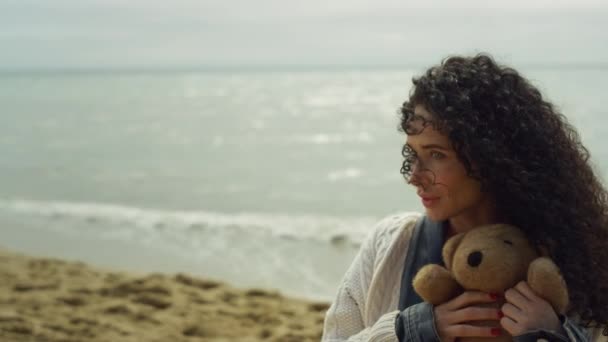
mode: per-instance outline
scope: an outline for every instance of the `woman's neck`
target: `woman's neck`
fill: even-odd
[[[492,202],[486,201],[485,203],[468,211],[452,217],[448,219],[448,227],[447,236],[448,238],[459,233],[463,233],[482,225],[500,223],[507,223],[502,216],[498,214],[498,212]]]

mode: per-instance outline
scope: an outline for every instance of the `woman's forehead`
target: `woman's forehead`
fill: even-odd
[[[444,146],[448,148],[452,145],[448,137],[444,134],[437,130],[431,125],[428,125],[416,133],[407,135],[406,141],[410,146],[418,145],[422,145],[435,144]]]
[[[429,126],[434,126],[436,123],[432,114],[426,110],[423,106],[417,105],[415,108],[413,113],[407,117],[404,127],[404,131],[409,135],[413,134],[417,134],[423,131]]]
[[[431,120],[433,119],[433,115],[422,105],[421,106],[420,104],[415,106],[414,111],[415,116],[422,117],[427,120]]]
[[[407,123],[407,143],[411,145],[420,145],[435,144],[442,145],[449,148],[451,144],[447,136],[438,130],[433,123],[434,117],[423,105],[416,105],[414,109],[414,115],[410,117]]]

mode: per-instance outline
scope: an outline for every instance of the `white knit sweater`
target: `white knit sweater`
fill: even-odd
[[[395,319],[398,313],[398,304],[400,293],[400,287],[403,266],[412,232],[417,220],[421,215],[417,213],[405,213],[389,216],[378,223],[365,240],[353,262],[344,277],[334,301],[326,313],[322,341],[396,341],[395,326]]]
[[[338,290],[336,297],[326,314],[322,342],[351,341],[397,341],[395,330],[395,320],[397,315],[402,273],[405,259],[413,231],[420,214],[411,212],[393,215],[385,218],[378,223],[366,238],[353,262],[347,271]],[[601,329],[589,329],[593,341],[608,341],[607,337],[601,335]]]

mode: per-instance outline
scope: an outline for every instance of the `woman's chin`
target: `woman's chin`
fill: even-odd
[[[428,218],[432,221],[438,222],[443,221],[445,221],[447,218],[444,214],[437,210],[427,208],[425,213]]]

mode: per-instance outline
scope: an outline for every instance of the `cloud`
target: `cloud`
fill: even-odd
[[[457,2],[444,0],[411,1],[311,0],[305,2],[270,0],[246,1],[191,0],[174,2],[133,0],[129,1],[105,0],[40,2],[31,0],[5,0],[0,6],[0,20],[4,28],[0,32],[1,68],[151,67],[242,65],[292,65],[296,64],[367,65],[427,64],[428,59],[435,61],[449,53],[468,53],[485,50],[514,61],[529,63],[602,63],[608,59],[608,49],[598,42],[608,42],[607,6],[601,1],[496,1],[466,0]]]

